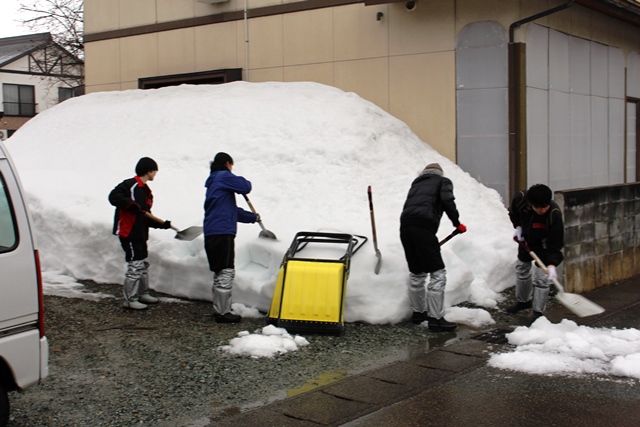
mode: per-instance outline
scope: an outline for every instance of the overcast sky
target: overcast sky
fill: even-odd
[[[27,28],[23,27],[17,22],[14,21],[19,18],[18,13],[17,13],[20,6],[20,0],[2,0],[0,8],[0,38],[10,37],[29,34],[30,30]]]

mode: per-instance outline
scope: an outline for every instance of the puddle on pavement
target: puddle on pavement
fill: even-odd
[[[287,391],[287,397],[291,397],[296,395],[301,394],[314,389],[334,382],[347,376],[347,371],[341,372],[330,372],[322,374],[317,378],[308,379],[304,385],[300,387],[289,389]]]
[[[325,386],[342,379],[348,376],[355,375],[396,362],[406,360],[424,354],[425,352],[450,345],[478,331],[462,326],[453,332],[428,333],[424,339],[410,344],[402,345],[385,350],[385,355],[381,357],[377,357],[369,363],[355,369],[347,371],[331,371],[321,374],[317,377],[306,380],[305,384],[299,387],[284,390],[271,396],[265,401],[254,402],[243,405],[238,409],[244,411],[264,406],[283,399],[311,391],[319,387]]]

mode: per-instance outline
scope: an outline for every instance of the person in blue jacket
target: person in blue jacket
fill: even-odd
[[[236,323],[241,321],[241,317],[231,312],[232,285],[235,274],[235,236],[237,232],[237,222],[254,223],[259,221],[259,214],[254,214],[237,206],[235,194],[248,194],[252,188],[251,182],[244,178],[233,174],[232,170],[234,163],[230,155],[223,152],[218,152],[210,164],[210,174],[205,184],[206,190],[203,231],[205,238],[205,249],[210,269],[214,274],[212,291],[213,295],[213,314],[217,323]]]

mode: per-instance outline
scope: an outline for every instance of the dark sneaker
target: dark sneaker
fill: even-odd
[[[532,314],[531,318],[530,325],[534,323],[537,319],[543,316],[543,313],[535,311],[533,311]]]
[[[218,314],[214,314],[215,321],[218,323],[239,323],[241,320],[241,316],[233,314],[229,312],[230,313],[225,313],[224,315]]]
[[[505,312],[512,314],[514,314],[520,311],[531,308],[532,306],[532,302],[531,300],[527,302],[518,302],[515,304],[506,308]]]
[[[443,318],[437,319],[432,317],[428,317],[428,324],[429,330],[436,331],[454,331],[457,327],[457,323],[450,322]]]
[[[426,320],[427,320],[427,312],[413,312],[412,319],[412,323],[415,324],[420,324]]]

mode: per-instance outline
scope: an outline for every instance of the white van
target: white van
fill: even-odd
[[[0,140],[0,427],[6,426],[9,418],[9,408],[8,391],[20,390],[44,380],[48,374],[48,344],[44,328],[43,293],[38,253],[33,233],[32,224],[26,203],[23,197],[24,193],[14,165],[4,144]]]

